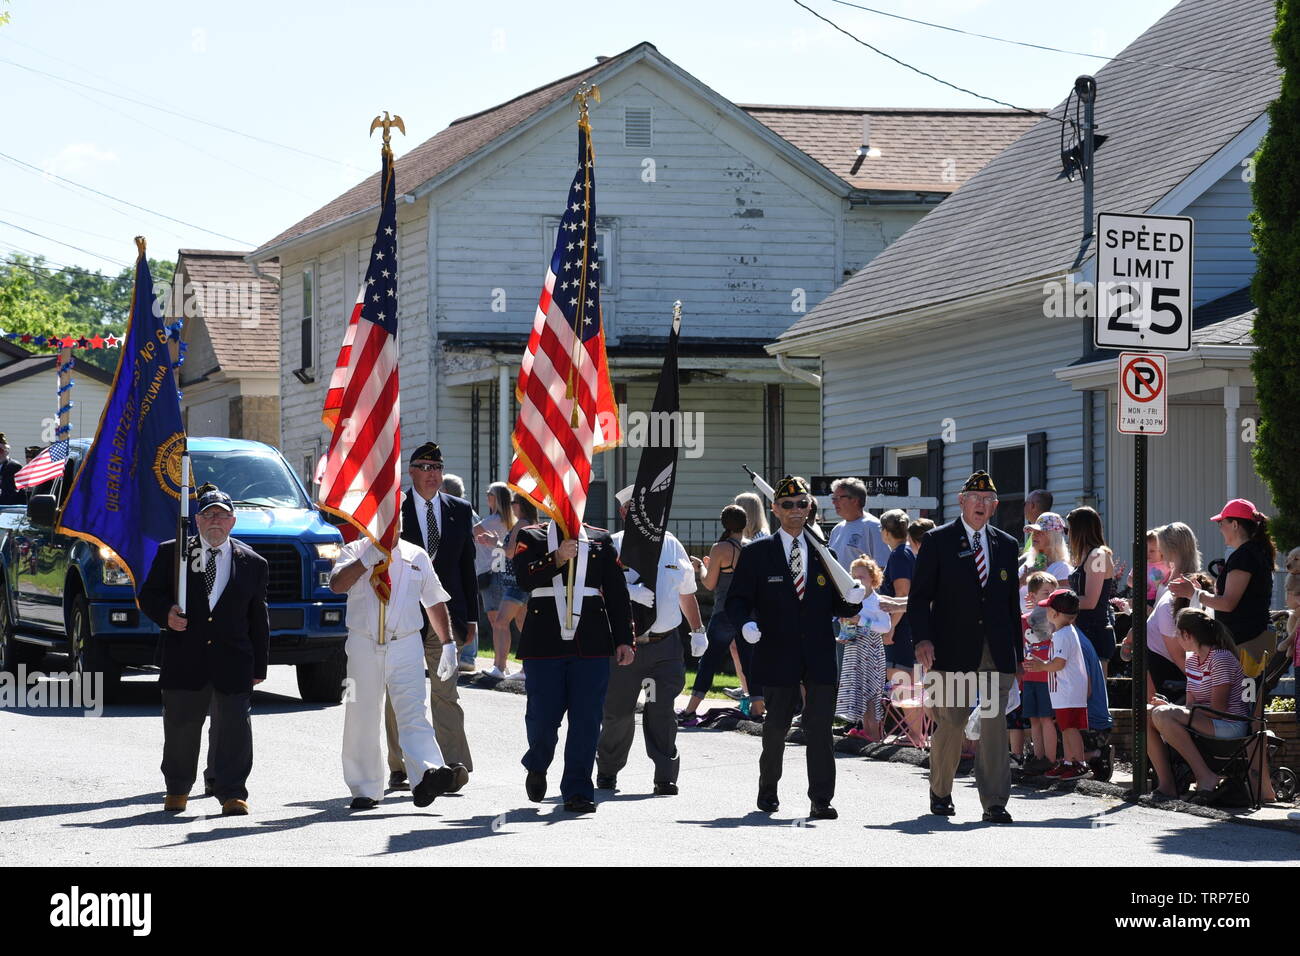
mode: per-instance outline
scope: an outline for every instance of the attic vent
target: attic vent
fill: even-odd
[[[626,107],[625,112],[625,148],[648,149],[652,147],[652,110],[648,107]]]

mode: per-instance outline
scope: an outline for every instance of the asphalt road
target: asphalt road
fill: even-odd
[[[461,689],[477,769],[465,790],[418,811],[407,792],[393,793],[376,811],[350,812],[340,766],[343,708],[303,704],[297,697],[291,669],[277,666],[254,700],[255,767],[250,782],[251,816],[222,819],[215,800],[196,798],[180,816],[162,813],[161,724],[154,679],[132,678],[131,703],[107,709],[99,719],[62,711],[0,710],[0,865],[252,865],[421,864],[683,864],[692,866],[798,864],[1077,865],[1081,866],[1293,863],[1300,858],[1300,836],[1076,795],[1016,789],[1010,808],[1017,822],[1008,828],[983,825],[972,780],[963,778],[954,794],[958,815],[948,820],[928,815],[925,773],[911,766],[844,757],[837,759],[839,821],[805,824],[803,748],[788,747],[781,810],[770,818],[754,810],[760,740],[744,734],[704,730],[684,731],[678,739],[683,758],[679,797],[653,797],[651,767],[637,741],[616,795],[599,792],[596,815],[576,818],[564,812],[554,794],[539,806],[525,800],[522,767],[524,697],[476,689]],[[559,779],[559,764],[552,768],[552,791]]]

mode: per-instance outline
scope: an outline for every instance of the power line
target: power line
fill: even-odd
[[[229,236],[159,212],[119,198],[109,194],[50,172],[43,171],[38,167],[0,151],[1,157],[28,169],[39,176],[52,178],[114,201],[157,217],[243,245],[252,246],[257,244],[248,241]]]
[[[1115,62],[1123,62],[1155,67],[1208,73],[1273,77],[1279,75],[1281,71],[1272,72],[1235,70],[1220,68],[1174,64],[1069,50],[1052,46],[979,33],[951,26],[913,18],[843,0],[830,0],[840,5],[923,26],[987,40],[1039,50]]]
[[[945,80],[897,58],[853,34],[799,0],[793,0],[794,3],[859,44],[903,67],[950,88],[986,101],[1007,107],[1018,112],[1045,118],[1056,119],[1055,117],[1046,116],[1040,111],[1017,106],[1011,103],[978,93]]]
[[[23,217],[27,220],[34,221],[70,230],[108,241],[117,242],[122,240],[122,235],[112,236],[95,232],[60,222],[46,219],[18,210],[10,208],[0,207],[0,211]]]
[[[58,240],[4,220],[0,220],[0,225],[7,226],[29,234],[88,255],[110,262],[125,268],[129,268],[130,264],[118,259]]]

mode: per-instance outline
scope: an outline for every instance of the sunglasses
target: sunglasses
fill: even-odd
[[[811,502],[807,499],[800,499],[793,501],[784,500],[777,503],[782,510],[803,509],[810,507]]]
[[[423,462],[412,463],[410,467],[415,470],[423,472],[439,471],[443,470],[443,463]]]

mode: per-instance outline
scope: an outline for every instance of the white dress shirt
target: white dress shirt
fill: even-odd
[[[427,547],[429,539],[427,523],[427,501],[432,501],[435,521],[440,533],[443,522],[442,517],[441,494],[435,494],[432,499],[425,499],[412,488],[411,494],[418,525],[421,533],[421,539]]]
[[[652,633],[658,634],[678,628],[683,618],[679,595],[696,593],[696,578],[686,550],[672,534],[666,532],[661,549],[659,566],[656,573],[655,606],[656,617],[651,629]],[[624,532],[620,531],[610,535],[616,550],[620,555]],[[636,572],[630,568],[625,568],[625,575],[630,579],[636,576]]]
[[[221,596],[230,579],[233,548],[230,538],[228,537],[217,550],[216,561],[216,576],[211,593],[208,597],[208,609],[214,608]],[[202,558],[200,566],[200,572],[206,574],[208,561],[211,556],[209,552],[210,545],[199,535],[199,541],[202,548]]]
[[[778,537],[782,544],[787,565],[789,564],[791,550],[794,538],[782,528],[777,531]],[[809,565],[808,560],[809,546],[806,533],[801,532],[799,536],[804,572],[806,577]]]
[[[448,601],[450,596],[442,586],[428,555],[420,546],[399,539],[389,570],[391,594],[385,615],[385,630],[390,639],[420,632],[424,617],[423,608]],[[349,588],[347,603],[347,625],[350,632],[377,640],[380,603],[370,583],[370,575],[367,571]],[[356,561],[369,545],[368,539],[362,538],[345,545],[336,563],[339,568]]]

